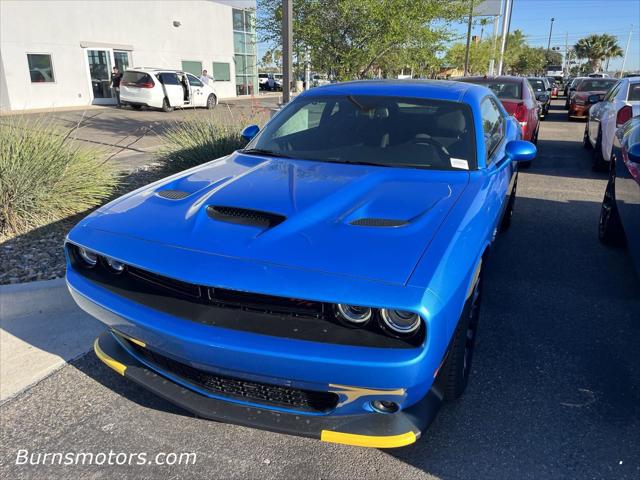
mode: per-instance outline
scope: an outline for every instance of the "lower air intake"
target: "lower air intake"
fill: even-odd
[[[218,375],[195,368],[162,355],[128,341],[122,340],[142,358],[162,371],[174,375],[195,386],[211,393],[253,403],[261,404],[312,412],[327,412],[336,408],[339,398],[335,393],[299,389],[288,387],[245,380],[232,377]]]

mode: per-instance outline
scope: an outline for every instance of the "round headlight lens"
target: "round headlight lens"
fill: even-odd
[[[78,247],[78,253],[83,262],[88,266],[92,267],[97,264],[97,253],[93,252],[82,247]]]
[[[342,319],[347,321],[353,324],[362,325],[369,321],[372,316],[372,309],[368,307],[364,307],[344,304],[338,304],[337,308],[339,315]]]
[[[420,316],[413,312],[399,310],[381,309],[380,313],[384,327],[388,328],[394,333],[403,335],[415,332],[420,327]]]
[[[124,264],[121,262],[112,258],[106,257],[106,262],[110,269],[115,273],[122,273],[124,270]]]

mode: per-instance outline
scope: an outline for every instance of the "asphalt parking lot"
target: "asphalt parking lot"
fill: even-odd
[[[376,450],[330,444],[198,419],[149,394],[114,373],[89,353],[0,407],[1,428],[0,469],[3,478],[167,478],[196,477],[219,478],[314,478],[543,479],[640,479],[640,283],[626,251],[603,247],[597,240],[598,217],[607,175],[590,171],[590,154],[581,145],[584,122],[567,122],[562,100],[557,100],[541,128],[538,159],[520,175],[512,228],[498,238],[486,273],[484,299],[473,374],[466,394],[458,402],[445,405],[431,427],[416,444],[397,450]],[[160,452],[196,452],[195,465],[47,466],[15,465],[19,449],[35,452],[147,452],[149,457]]]

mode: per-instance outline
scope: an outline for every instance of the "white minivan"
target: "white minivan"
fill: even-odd
[[[197,77],[187,72],[165,69],[136,68],[125,70],[120,85],[120,100],[123,105],[128,105],[135,109],[139,109],[143,106],[161,109],[166,112],[173,110],[174,108],[201,107],[212,109],[217,105],[218,100],[215,89],[211,86],[205,84]]]

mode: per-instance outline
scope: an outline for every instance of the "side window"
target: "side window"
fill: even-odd
[[[608,102],[606,101],[611,101],[615,98],[617,94],[620,89],[622,82],[618,82],[607,93],[603,99],[603,101]]]
[[[491,156],[504,137],[504,119],[499,108],[495,103],[493,99],[486,97],[481,104],[481,110],[482,124],[485,142],[487,158],[488,164],[491,160]]]
[[[179,85],[181,84],[176,74],[172,72],[165,72],[159,74],[159,78],[160,82],[166,85]]]
[[[188,80],[190,85],[199,87],[203,86],[203,84],[198,78],[193,75],[189,74],[187,74]]]
[[[52,64],[51,55],[47,54],[27,54],[28,63],[30,78],[32,83],[51,83],[55,81]]]

